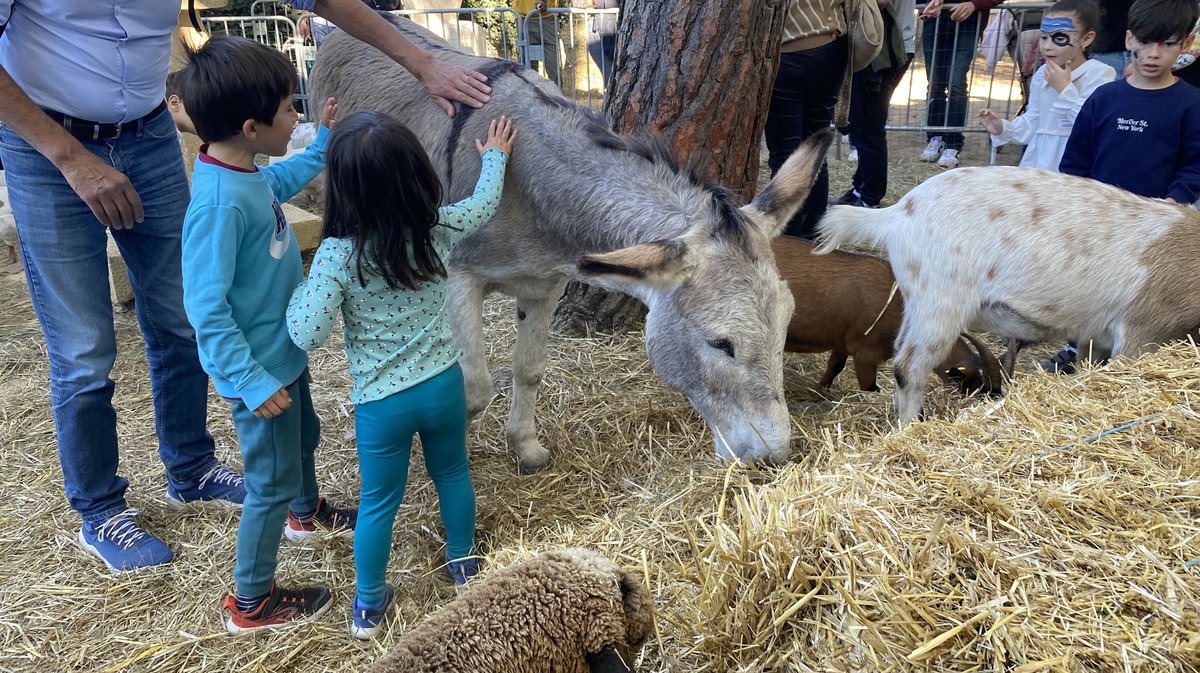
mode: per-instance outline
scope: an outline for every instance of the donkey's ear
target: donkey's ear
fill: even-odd
[[[777,172],[770,183],[742,210],[760,229],[769,239],[778,236],[791,218],[806,200],[818,175],[834,136],[833,129],[824,128],[809,136],[793,153]]]
[[[605,253],[583,256],[577,266],[577,272],[588,282],[608,287],[640,297],[645,289],[659,290],[678,285],[687,274],[687,245],[680,239],[668,239],[629,247]]]

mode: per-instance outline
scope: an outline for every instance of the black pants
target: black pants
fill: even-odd
[[[831,125],[834,109],[845,72],[848,53],[846,38],[841,37],[826,45],[803,51],[782,54],[778,73],[774,83],[765,131],[769,166],[773,175],[806,137]],[[809,197],[784,230],[785,234],[812,239],[817,224],[827,208],[828,196],[828,169],[823,164]]]
[[[888,148],[885,128],[893,92],[905,74],[912,59],[911,53],[905,62],[897,67],[879,72],[860,71],[853,76],[849,124],[850,141],[858,153],[858,163],[853,179],[853,188],[867,205],[878,206],[886,193],[888,174]]]

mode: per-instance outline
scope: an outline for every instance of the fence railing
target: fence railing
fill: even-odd
[[[888,131],[922,133],[928,132],[985,133],[975,122],[979,110],[988,107],[1007,119],[1019,114],[1026,101],[1029,76],[1037,65],[1036,38],[1041,16],[1050,2],[1008,2],[973,21],[958,24],[947,19],[917,22],[916,57],[894,93],[887,123]],[[600,108],[615,57],[617,10],[554,8],[540,14],[522,15],[509,7],[393,11],[397,15],[412,19],[463,51],[477,55],[508,59],[528,65],[556,83],[570,101],[594,109]],[[251,17],[207,17],[203,20],[210,33],[243,35],[285,52],[296,66],[302,83],[297,99],[307,113],[307,79],[315,52],[314,30],[302,33],[297,26],[316,19],[312,14],[302,14],[294,21],[279,0],[257,0],[251,7]]]

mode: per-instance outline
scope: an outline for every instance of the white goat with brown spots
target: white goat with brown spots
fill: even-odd
[[[1011,167],[963,168],[928,179],[886,210],[834,206],[820,224],[822,242],[815,252],[822,254],[848,243],[884,246],[906,305],[893,363],[897,383],[896,404],[902,423],[918,418],[927,371],[945,357],[963,330],[982,330],[1028,342],[1071,336],[1094,358],[1137,354],[1165,341],[1185,337],[1200,323],[1200,212],[1164,201],[1145,198],[1092,180],[1042,170]]]

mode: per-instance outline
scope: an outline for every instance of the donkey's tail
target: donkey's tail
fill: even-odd
[[[891,212],[895,207],[883,209],[840,205],[830,207],[818,226],[819,244],[814,250],[814,254],[826,254],[846,244],[854,244],[871,247],[878,247],[893,229]]]

